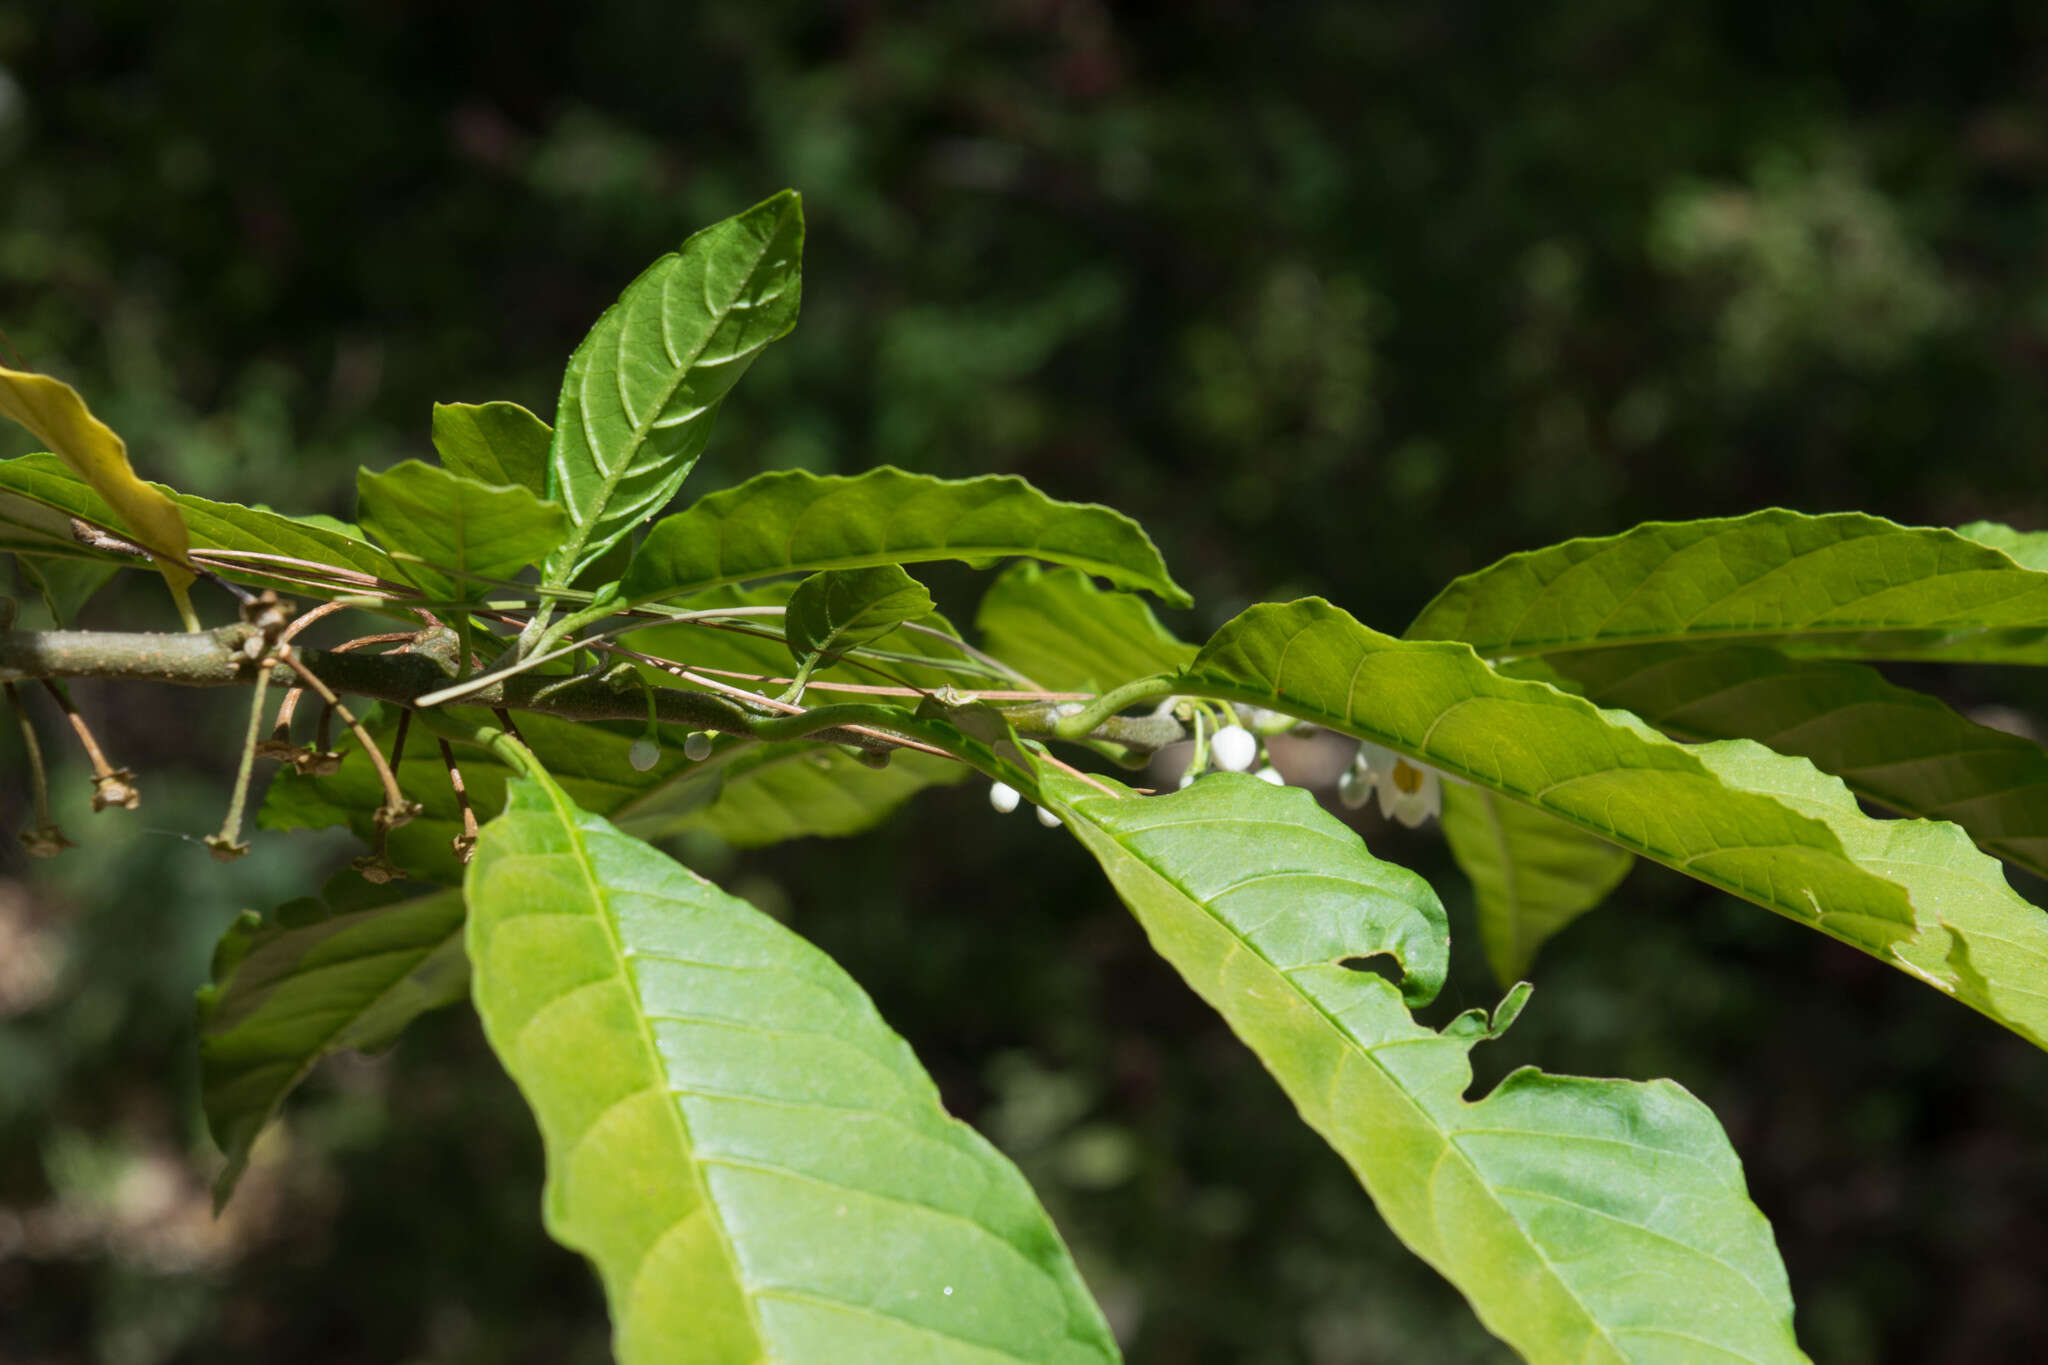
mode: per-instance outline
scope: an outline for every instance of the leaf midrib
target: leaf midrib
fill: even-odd
[[[569,839],[577,869],[585,881],[601,931],[610,950],[618,980],[626,987],[632,1003],[635,1026],[644,1062],[667,1101],[660,1106],[680,1144],[707,1217],[716,1234],[728,1274],[740,1292],[755,1343],[767,1360],[768,1336],[754,1300],[743,1279],[736,1249],[722,1211],[705,1181],[689,1127],[665,1081],[665,1071],[632,968],[611,913],[609,898],[597,874],[575,809],[551,780],[537,783]],[[636,1282],[645,1265],[645,1256],[632,1270]]]
[[[682,258],[679,251],[660,281],[662,349],[675,365],[671,379],[662,387],[660,400],[650,404],[645,419],[636,419],[632,435],[615,471],[607,471],[596,457],[596,440],[589,423],[589,366],[586,362],[577,378],[578,396],[583,409],[579,426],[603,480],[600,496],[594,500],[588,522],[574,518],[572,501],[564,498],[564,506],[571,509],[576,528],[573,540],[566,543],[559,586],[575,572],[576,563],[617,487],[634,466],[636,453],[642,448],[661,413],[733,311],[771,253],[767,248],[781,229],[784,215],[780,215],[764,240],[763,247],[739,286],[717,311],[716,319],[684,359],[678,359],[669,343],[667,291]],[[622,349],[626,338],[626,322],[621,314],[614,349]],[[626,407],[624,393],[619,393],[620,407]]]

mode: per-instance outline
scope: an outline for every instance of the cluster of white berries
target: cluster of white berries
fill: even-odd
[[[1355,759],[1339,783],[1339,798],[1347,808],[1361,808],[1377,790],[1378,808],[1383,818],[1396,820],[1410,829],[1441,813],[1442,791],[1440,774],[1380,745],[1362,741]]]
[[[1007,814],[1017,809],[1021,801],[1021,794],[1014,787],[998,781],[992,784],[989,795],[991,806],[999,813]],[[1049,828],[1058,826],[1063,823],[1061,818],[1045,807],[1036,807],[1036,813],[1040,823]]]

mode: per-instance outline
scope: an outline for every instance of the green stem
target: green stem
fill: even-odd
[[[1079,739],[1088,735],[1103,721],[1132,705],[1173,695],[1177,689],[1178,675],[1162,674],[1129,682],[1102,694],[1076,712],[1061,719],[1053,728],[1055,736],[1062,739]]]

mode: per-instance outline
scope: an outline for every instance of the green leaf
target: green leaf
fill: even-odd
[[[1892,684],[1871,668],[1849,662],[1790,659],[1776,650],[1745,646],[1699,651],[1673,645],[1558,656],[1549,665],[1568,686],[1602,705],[1626,708],[1673,736],[1688,740],[1752,738],[1779,752],[1799,755],[1840,778],[1860,797],[1908,815],[1960,824],[1985,851],[2048,878],[2048,754],[2032,740],[1973,723],[1932,697]]]
[[[466,600],[488,580],[506,580],[552,551],[565,534],[566,517],[558,504],[543,501],[524,486],[487,484],[417,460],[406,460],[384,471],[358,470],[361,525],[399,558],[406,574],[428,594]]]
[[[1483,788],[1453,782],[1445,789],[1441,819],[1444,835],[1461,870],[1473,883],[1481,942],[1496,979],[1506,987],[1522,977],[1544,942],[1603,901],[1627,874],[1635,861],[1632,854],[1604,840]]]
[[[791,654],[800,660],[832,663],[849,649],[877,641],[907,621],[920,619],[933,611],[936,605],[925,587],[895,564],[862,569],[821,571],[802,580],[788,600],[785,619],[786,638]]]
[[[1189,691],[1269,707],[1374,741],[1852,944],[1971,1005],[2041,1045],[2048,1039],[2048,916],[2012,892],[1998,863],[1978,851],[1959,827],[1926,821],[1870,819],[1839,780],[1747,740],[1685,746],[1659,735],[1627,712],[1607,711],[1539,682],[1502,677],[1462,644],[1402,641],[1373,632],[1337,608],[1314,598],[1255,607],[1225,624],[1182,678]]]
[[[1484,1324],[1537,1365],[1700,1361],[1799,1362],[1788,1284],[1766,1220],[1748,1199],[1739,1162],[1710,1111],[1677,1084],[1558,1077],[1522,1067],[1482,1099],[1469,1100],[1471,1048],[1507,1027],[1528,989],[1512,992],[1491,1020],[1469,1010],[1439,1033],[1414,1022],[1392,982],[1347,964],[1387,952],[1403,961],[1410,1001],[1435,994],[1445,945],[1443,910],[1420,877],[1372,858],[1356,835],[1299,789],[1274,788],[1243,774],[1212,775],[1184,791],[1151,799],[1108,795],[1057,773],[1044,780],[1066,825],[1096,858],[1159,952],[1261,1058],[1307,1121],[1350,1165],[1398,1237],[1460,1288]]]
[[[79,559],[63,556],[19,554],[17,560],[24,577],[33,583],[56,623],[61,627],[70,624],[87,602],[119,572],[119,564],[95,559]]]
[[[539,497],[545,497],[552,429],[541,419],[517,403],[499,401],[482,404],[434,404],[432,420],[432,441],[446,469],[489,485],[510,485],[524,488]]]
[[[771,472],[705,498],[654,524],[623,580],[625,595],[634,603],[694,594],[706,589],[780,574],[945,560],[977,564],[1017,555],[1074,566],[1125,587],[1146,589],[1179,606],[1192,600],[1171,578],[1150,539],[1136,523],[1107,507],[1054,501],[1014,475],[946,480],[884,466],[857,476],[820,476],[797,470]]]
[[[1487,657],[1543,655],[1608,646],[1673,642],[1768,643],[1805,655],[1960,662],[2048,663],[2048,573],[2024,566],[2002,550],[1946,529],[1904,527],[1879,518],[1848,513],[1813,516],[1775,509],[1735,518],[1643,525],[1617,536],[1578,540],[1514,556],[1456,581],[1427,606],[1406,633],[1408,638],[1464,640]]]
[[[264,918],[248,913],[229,929],[216,948],[212,983],[200,992],[202,1098],[210,1130],[229,1163],[216,1182],[216,1204],[225,1204],[260,1132],[285,1098],[323,1057],[344,1049],[376,1050],[389,1045],[418,1014],[461,1000],[467,993],[468,969],[461,942],[463,902],[454,890],[409,896],[397,886],[374,887],[345,872],[327,888],[326,903],[309,898],[289,903]]]
[[[798,313],[804,225],[799,196],[788,190],[690,237],[678,252],[661,258],[631,284],[579,345],[567,366],[555,426],[546,493],[568,509],[570,534],[547,564],[546,581],[565,585],[603,551],[670,500],[704,449],[719,403],[763,348],[792,329]]]
[[[402,588],[406,576],[389,556],[362,540],[271,511],[180,494],[152,484],[171,498],[184,518],[193,550],[225,552],[208,562],[223,578],[304,593],[307,589],[294,577],[295,568],[277,562],[281,556],[332,566]],[[0,462],[0,488],[121,535],[121,522],[102,498],[51,454],[32,454]]]
[[[2002,551],[2025,568],[2048,571],[2048,532],[2020,532],[2009,526],[1987,521],[1979,521],[1957,528],[1957,534]]]
[[[1160,624],[1145,601],[1135,595],[1101,589],[1086,574],[1070,568],[1043,569],[1031,560],[1010,565],[990,586],[980,604],[975,623],[984,649],[1049,690],[1100,692],[1133,679],[1179,670],[1195,657],[1196,648],[1177,639]]]
[[[546,779],[514,782],[509,810],[484,829],[465,884],[476,1002],[491,1044],[535,1110],[549,1158],[544,1214],[552,1235],[593,1259],[607,1290],[621,1365],[773,1361],[1080,1362],[1117,1360],[1115,1344],[1052,1225],[1022,1177],[992,1146],[943,1111],[935,1088],[859,987],[823,954],[761,913],[575,805]]]

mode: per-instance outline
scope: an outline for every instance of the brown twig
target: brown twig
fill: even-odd
[[[86,722],[69,697],[68,692],[49,679],[42,679],[43,685],[62,710],[86,752],[94,773],[95,791],[91,801],[91,809],[97,813],[114,804],[132,810],[139,806],[140,796],[134,772],[124,768],[115,768],[109,763]]]

